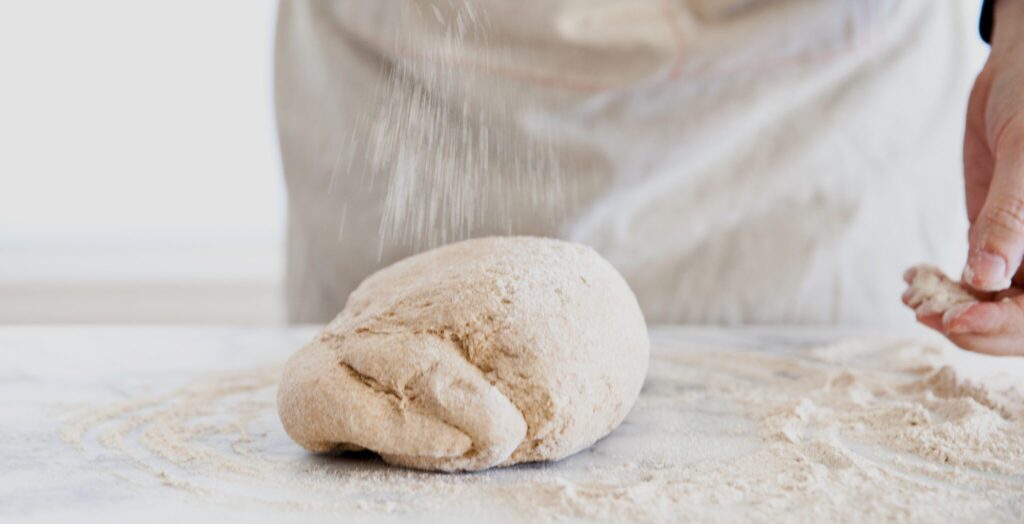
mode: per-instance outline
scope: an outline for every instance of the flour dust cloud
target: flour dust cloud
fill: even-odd
[[[561,216],[566,189],[563,170],[556,159],[552,129],[530,118],[532,103],[522,90],[507,88],[512,80],[495,75],[512,51],[488,46],[488,17],[470,2],[439,2],[428,8],[419,3],[402,4],[393,41],[385,46],[392,52],[386,56],[371,107],[366,108],[364,120],[356,124],[350,151],[364,153],[369,171],[369,190],[384,189],[379,230],[382,244],[401,244],[423,249],[482,234],[509,234],[521,230],[523,216]],[[333,177],[366,175],[351,172],[353,162],[342,160]],[[499,97],[492,88],[496,81],[505,85]]]

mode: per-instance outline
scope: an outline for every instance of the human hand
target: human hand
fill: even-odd
[[[1024,256],[1024,0],[1000,0],[996,5],[991,53],[972,90],[968,105],[964,149],[966,206],[970,223],[968,262],[961,280],[979,301],[970,304],[964,303],[940,315],[918,313],[918,321],[943,333],[962,348],[985,353],[1007,355],[1024,355],[1024,273],[1021,267]]]
[[[960,347],[977,352],[998,355],[1024,355],[1024,290],[1016,287],[997,293],[978,292],[950,279],[935,267],[921,265],[910,269],[903,276],[909,287],[903,296],[903,302],[914,311],[919,322],[943,334]]]
[[[978,291],[999,291],[1009,288],[1013,277],[1019,283],[1024,283],[1024,273],[1019,272],[1024,255],[1024,0],[1004,0],[997,3],[991,53],[972,90],[968,105],[964,149],[966,205],[971,226],[969,258],[963,281]]]

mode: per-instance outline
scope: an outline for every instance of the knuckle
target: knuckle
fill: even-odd
[[[991,143],[998,154],[1000,152],[1010,150],[1016,150],[1018,145],[1024,143],[1024,112],[1018,112],[1000,119],[992,118],[991,121],[995,122],[999,122],[991,136]]]
[[[1016,195],[1000,195],[994,197],[988,213],[986,213],[986,219],[989,223],[990,227],[998,228],[1011,233],[1015,233],[1024,234],[1024,198]]]

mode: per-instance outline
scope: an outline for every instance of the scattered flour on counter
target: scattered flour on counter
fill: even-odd
[[[902,339],[852,339],[794,352],[688,347],[667,350],[655,344],[648,381],[632,414],[616,432],[590,450],[555,464],[521,466],[468,475],[431,474],[390,467],[373,457],[350,458],[307,455],[289,441],[277,422],[273,400],[278,368],[206,378],[171,394],[83,413],[65,426],[64,438],[85,452],[117,457],[138,467],[142,477],[224,504],[258,504],[286,511],[325,512],[342,510],[365,516],[443,514],[456,508],[503,507],[522,518],[539,521],[587,520],[652,522],[761,520],[782,521],[923,521],[974,520],[1020,522],[1024,517],[1024,368],[1020,361],[967,356],[939,343]],[[743,417],[747,425],[679,424],[673,413],[695,413],[709,420]],[[704,432],[710,447],[677,452]],[[965,359],[991,364],[966,371]],[[749,440],[750,446],[729,444]]]

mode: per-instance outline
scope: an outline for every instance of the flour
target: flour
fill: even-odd
[[[470,1],[423,9],[419,3],[397,11],[400,27],[435,26],[436,38],[413,41],[405,30],[393,30],[394,41],[383,45],[392,58],[376,85],[374,101],[355,128],[368,130],[365,136],[352,136],[352,151],[364,151],[373,176],[370,185],[386,186],[379,232],[384,242],[410,245],[420,249],[464,239],[484,229],[509,234],[524,227],[522,215],[541,210],[561,219],[565,198],[564,176],[555,154],[552,130],[538,122],[528,123],[530,104],[516,89],[499,98],[492,97],[488,87],[467,80],[465,49],[478,49],[475,67],[484,72],[500,68],[502,50],[488,47],[489,18]],[[344,168],[336,170],[333,177],[361,178],[363,173],[353,171],[351,157]],[[366,195],[355,194],[346,198],[364,199]]]
[[[918,265],[910,270],[910,287],[907,294],[907,303],[920,316],[939,314],[944,316],[944,320],[949,320],[957,316],[970,306],[976,304],[978,300],[957,283],[949,278],[937,268],[929,265]]]
[[[972,520],[1018,522],[1024,517],[1024,370],[1015,359],[997,361],[965,354],[938,343],[901,339],[851,339],[795,352],[699,346],[669,349],[655,336],[649,379],[634,409],[622,427],[592,450],[551,465],[504,468],[474,475],[423,474],[386,466],[372,458],[311,457],[296,449],[276,422],[273,399],[277,368],[206,378],[170,395],[128,400],[122,405],[87,412],[67,424],[65,439],[88,452],[102,451],[138,466],[142,475],[219,504],[258,505],[283,512],[345,512],[352,517],[443,515],[469,508],[502,508],[519,518],[540,521],[572,519],[651,522],[764,520],[777,521],[933,521]],[[704,423],[684,423],[672,413],[700,415]]]
[[[482,0],[282,2],[276,69],[279,123],[289,200],[291,320],[322,323],[333,317],[360,280],[385,263],[467,235],[529,234],[562,238],[589,245],[611,261],[626,278],[653,323],[898,325],[907,322],[896,275],[918,259],[953,267],[966,251],[966,217],[948,211],[963,205],[961,157],[964,105],[974,67],[965,61],[967,36],[977,40],[960,2],[911,2],[895,0],[796,2],[733,0],[555,0],[529,3]],[[907,97],[906,85],[943,85]]]

